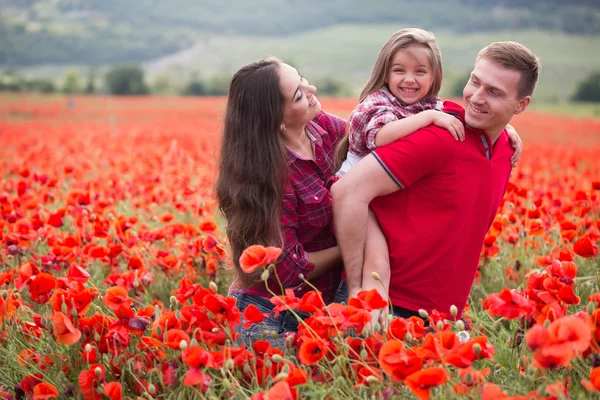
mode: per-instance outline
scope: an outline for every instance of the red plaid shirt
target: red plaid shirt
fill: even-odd
[[[306,126],[313,148],[314,160],[308,159],[288,148],[288,166],[289,180],[284,193],[281,220],[281,224],[285,242],[283,254],[276,265],[277,274],[284,288],[292,288],[298,297],[313,289],[302,281],[298,276],[301,272],[305,276],[314,269],[314,264],[310,263],[306,253],[323,250],[338,245],[333,230],[332,200],[328,185],[334,173],[334,158],[335,146],[345,132],[346,121],[338,117],[322,112]],[[332,300],[340,282],[342,270],[341,266],[324,273],[310,282],[322,293],[325,302]],[[271,297],[263,282],[244,290],[247,294]],[[282,291],[273,273],[267,283],[272,291],[278,294]]]
[[[349,151],[358,156],[365,156],[377,148],[375,141],[375,137],[379,130],[385,125],[391,122],[412,116],[422,111],[433,109],[441,110],[442,106],[441,100],[437,97],[430,101],[423,100],[410,105],[402,104],[387,88],[383,88],[370,94],[359,104],[356,107],[350,115],[348,121],[349,147]]]

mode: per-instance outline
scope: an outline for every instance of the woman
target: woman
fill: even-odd
[[[340,250],[334,237],[331,198],[327,185],[334,173],[334,152],[336,143],[343,136],[346,124],[343,119],[324,113],[316,96],[316,88],[308,83],[294,68],[272,57],[241,68],[232,78],[225,117],[217,195],[221,210],[227,221],[227,234],[231,245],[233,261],[237,273],[229,294],[237,298],[241,312],[251,303],[268,315],[263,324],[257,324],[241,332],[246,343],[263,338],[265,329],[276,333],[275,343],[283,344],[283,333],[296,331],[298,323],[296,316],[286,311],[275,317],[270,299],[274,294],[281,295],[282,289],[292,289],[298,298],[315,287],[321,292],[325,303],[345,298],[345,287],[341,282],[342,263]],[[239,259],[244,249],[255,244],[282,247],[283,251],[276,264],[276,270],[265,283],[260,278],[261,270],[249,275],[240,270]]]

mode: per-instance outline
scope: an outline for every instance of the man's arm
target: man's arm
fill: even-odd
[[[355,295],[361,288],[363,262],[369,204],[373,198],[393,193],[401,188],[390,176],[376,158],[371,154],[362,160],[332,187],[334,218],[338,243],[341,248],[349,294],[349,296]]]

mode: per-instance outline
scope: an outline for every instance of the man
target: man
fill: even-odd
[[[368,210],[370,205],[380,224],[388,243],[391,275],[389,293],[395,315],[407,318],[418,313],[421,308],[431,313],[433,309],[449,314],[452,305],[457,306],[459,318],[466,303],[475,275],[484,238],[494,218],[510,177],[512,150],[505,128],[513,116],[523,112],[530,102],[541,68],[538,58],[523,45],[513,42],[496,42],[479,51],[474,69],[463,93],[465,108],[446,101],[444,111],[456,115],[465,125],[465,142],[457,142],[443,129],[432,125],[389,145],[377,149],[346,174],[332,189],[335,224],[345,266],[346,276],[350,297],[360,291]]]

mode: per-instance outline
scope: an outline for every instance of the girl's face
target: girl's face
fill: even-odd
[[[307,80],[302,77],[296,69],[282,62],[279,66],[280,89],[284,98],[284,114],[283,123],[286,127],[291,128],[301,127],[316,117],[321,110],[321,106],[315,94],[317,90],[315,86],[310,85]]]
[[[420,100],[427,95],[433,82],[433,73],[429,56],[429,50],[421,46],[412,45],[404,49],[400,49],[393,55],[390,68],[386,82],[392,94],[403,103],[408,104],[412,104]]]

